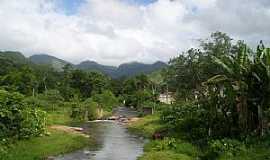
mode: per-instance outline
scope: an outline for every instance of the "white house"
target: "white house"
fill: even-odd
[[[169,92],[169,93],[160,94],[158,100],[162,103],[168,104],[172,104],[175,100],[172,95],[173,94]]]

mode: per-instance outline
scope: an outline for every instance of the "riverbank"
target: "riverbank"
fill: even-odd
[[[86,136],[78,131],[67,126],[64,126],[71,123],[73,121],[69,117],[69,113],[67,110],[59,111],[48,113],[48,134],[40,137],[35,137],[30,139],[17,141],[9,146],[4,152],[0,152],[0,160],[41,160],[53,156],[74,151],[90,145],[94,144],[94,140],[90,137],[90,138]],[[62,127],[59,128],[60,124]]]
[[[150,139],[150,140],[144,147],[144,154],[138,159],[141,160],[189,160],[196,159],[199,153],[198,149],[190,143],[183,141],[170,138],[161,139],[153,140],[153,136],[157,133],[163,130],[164,126],[159,122],[159,116],[160,115],[157,114],[153,115],[149,115],[141,118],[137,121],[129,123],[128,127],[129,131],[140,135]]]
[[[150,115],[140,118],[139,119],[135,121],[131,121],[128,123],[128,127],[129,131],[138,135],[142,136],[146,138],[151,138],[154,133],[159,130],[162,129],[163,126],[159,123],[159,115],[157,114],[153,115]]]
[[[81,148],[87,146],[85,145],[91,144],[91,139],[85,137],[77,134],[67,133],[67,132],[51,129],[49,130],[51,134],[49,136],[37,137],[28,140],[24,140],[18,141],[14,144],[11,145],[7,150],[5,154],[0,155],[0,159],[3,160],[41,160],[47,158],[47,157],[61,154],[73,151]]]
[[[159,120],[159,115],[149,115],[151,116],[141,117],[137,122],[132,122],[128,125],[129,131],[140,135],[149,138],[150,140],[144,147],[144,154],[137,160],[194,160],[199,159],[235,160],[261,160],[270,159],[269,145],[269,141],[270,137],[266,137],[262,139],[253,139],[256,141],[250,143],[250,145],[245,145],[238,141],[231,139],[227,139],[230,143],[219,141],[221,142],[216,144],[216,149],[220,149],[217,147],[222,147],[227,150],[219,156],[213,155],[213,150],[206,148],[202,150],[195,145],[187,141],[183,140],[179,138],[173,138],[170,136],[157,140],[153,140],[153,135],[158,132],[163,130],[164,126]],[[249,140],[252,141],[252,139]]]

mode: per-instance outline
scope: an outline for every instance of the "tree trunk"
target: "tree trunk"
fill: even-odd
[[[262,106],[260,105],[258,105],[258,128],[261,136],[265,135],[264,134],[264,129],[263,126],[264,128],[263,121],[263,115]]]
[[[245,96],[239,96],[238,99],[237,109],[239,116],[239,125],[241,126],[239,126],[242,132],[244,132],[246,135],[248,128],[248,114],[247,99]]]
[[[35,97],[35,89],[33,87],[32,92],[32,96]]]

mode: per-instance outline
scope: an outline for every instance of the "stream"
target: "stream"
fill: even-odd
[[[93,137],[96,141],[97,145],[92,149],[87,148],[67,154],[56,157],[55,160],[136,160],[143,152],[143,148],[145,140],[139,137],[128,132],[127,128],[122,124],[116,121],[92,121],[94,122],[89,122],[82,125],[86,133]],[[123,116],[132,117],[136,116],[133,111],[123,107],[119,107],[115,114]]]

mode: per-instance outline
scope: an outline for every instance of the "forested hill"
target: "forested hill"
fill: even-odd
[[[87,71],[98,71],[110,76],[110,77],[114,78],[118,78],[119,76],[117,68],[118,70],[118,68],[113,66],[109,66],[100,64],[94,61],[82,61],[84,62],[79,63],[81,64],[75,65],[76,68]]]
[[[28,63],[29,61],[23,54],[19,52],[9,51],[1,52],[0,50],[0,59],[2,59],[6,61],[12,61],[13,63],[22,64]]]
[[[62,71],[62,69],[66,64],[70,64],[75,68],[87,71],[98,71],[103,73],[113,78],[128,77],[137,75],[143,73],[147,73],[145,74],[151,73],[157,70],[159,70],[167,66],[167,64],[163,62],[159,61],[152,64],[146,64],[137,62],[125,63],[120,65],[119,67],[103,65],[98,63],[94,61],[84,61],[76,65],[56,57],[45,54],[40,54],[31,56],[28,58],[24,57],[20,52],[13,52],[10,51],[6,52],[0,52],[0,58],[4,57],[11,60],[16,63],[32,63],[36,64],[47,65],[52,67],[56,70],[58,71]]]
[[[34,63],[36,64],[47,65],[51,66],[52,67],[58,71],[61,71],[63,67],[67,64],[69,64],[69,62],[62,60],[53,56],[51,56],[44,54],[40,54],[38,55],[34,55],[29,57],[29,60]]]
[[[71,63],[49,55],[42,54],[40,55],[34,55],[29,58],[33,63],[38,64],[46,64],[51,66],[57,70],[61,70],[64,65],[69,64],[70,64],[75,68],[87,71],[98,71],[108,75],[113,78],[128,77],[140,74],[141,73],[151,73],[154,71],[158,70],[167,66],[167,64],[163,62],[158,62],[151,64],[146,64],[137,62],[127,63],[122,64],[118,67],[112,66],[103,65],[98,63],[94,61],[84,61],[79,64],[76,65]]]

